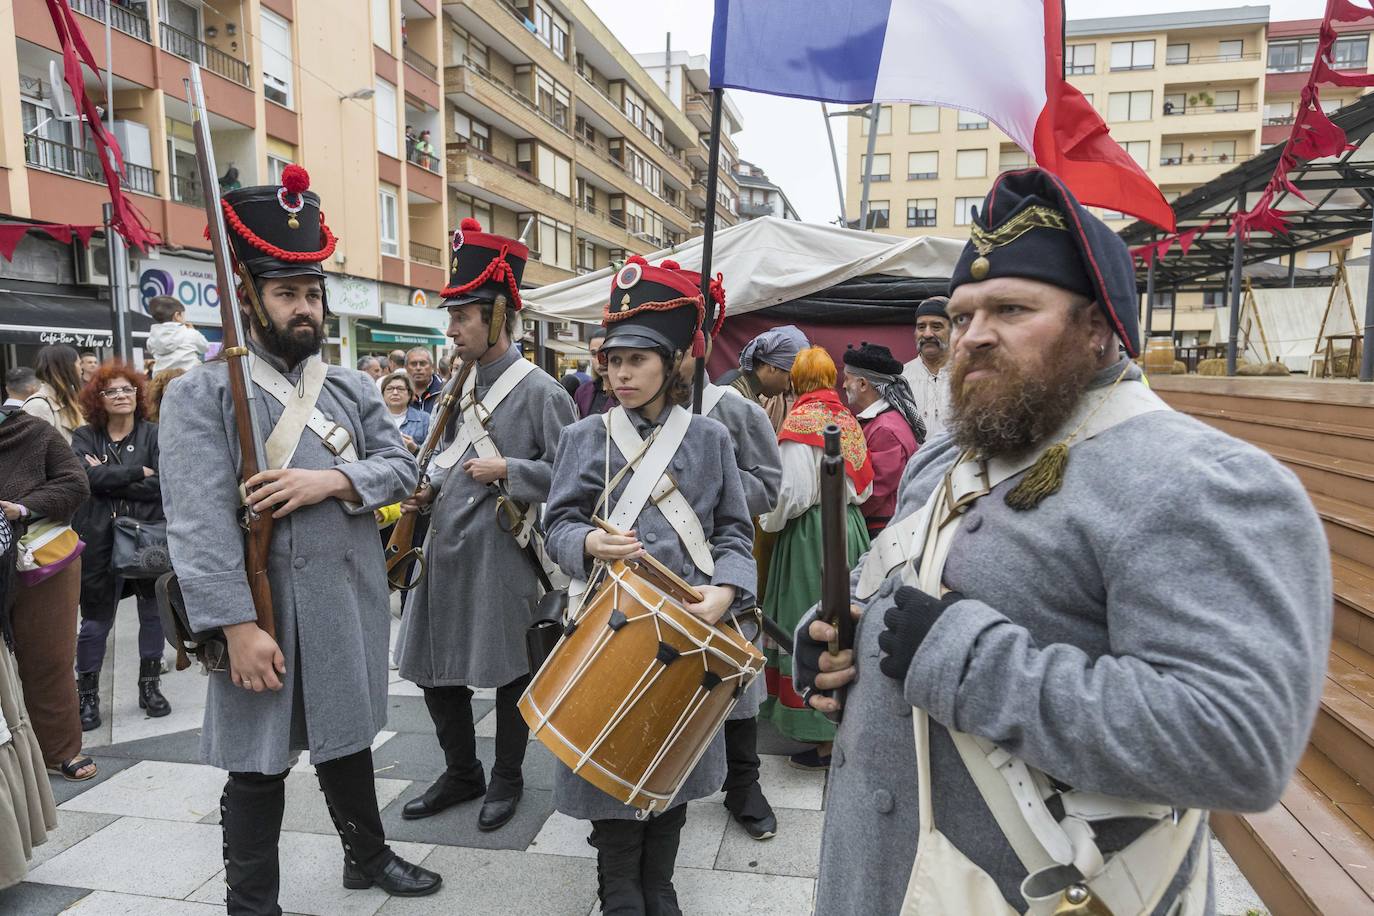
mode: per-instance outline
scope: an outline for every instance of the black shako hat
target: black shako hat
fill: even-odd
[[[444,300],[443,307],[453,307],[475,302],[492,302],[498,294],[505,294],[511,311],[519,311],[523,306],[519,288],[528,255],[528,247],[520,241],[483,231],[480,222],[470,217],[462,219],[451,237],[449,258],[450,278],[447,286],[439,291]]]
[[[888,347],[863,341],[859,348],[848,347],[843,355],[843,361],[846,366],[886,375],[900,375],[904,367],[892,354]]]
[[[325,277],[321,263],[333,253],[337,240],[325,223],[318,195],[309,190],[309,175],[303,167],[292,164],[283,169],[281,186],[256,186],[237,189],[224,193],[221,200],[228,236],[235,259],[257,280],[302,275]]]
[[[692,357],[705,356],[705,344],[702,326],[706,316],[704,300],[700,292],[700,273],[682,269],[676,261],[666,260],[653,267],[641,256],[632,254],[614,276],[608,301],[603,313],[606,336],[601,348],[603,354],[615,347],[665,349],[670,354],[690,348]],[[724,291],[719,277],[710,284],[717,311],[716,331],[724,318]]]
[[[1081,205],[1058,177],[1038,167],[1004,173],[996,179],[980,211],[975,209],[970,239],[959,259],[950,281],[950,294],[961,285],[998,277],[1017,277],[1042,281],[1093,298],[1131,357],[1139,356],[1138,301],[1133,260],[1123,240]]]

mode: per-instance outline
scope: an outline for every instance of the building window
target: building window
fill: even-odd
[[[938,152],[929,151],[913,152],[908,154],[908,180],[929,180],[938,178]]]
[[[1178,165],[1182,163],[1183,157],[1183,144],[1180,142],[1167,142],[1161,144],[1161,155],[1160,164],[1164,166]]]
[[[1233,40],[1223,40],[1218,42],[1218,61],[1237,61],[1243,59],[1244,43],[1242,39],[1235,39]]]
[[[540,183],[554,191],[565,199],[571,199],[572,191],[571,164],[570,160],[554,152],[542,144],[537,144],[536,175]]]
[[[490,130],[488,126],[472,118],[462,111],[455,110],[453,119],[455,134],[470,147],[486,152],[490,152]]]
[[[933,198],[907,200],[907,227],[911,228],[922,227],[935,227],[937,219],[937,199]]]
[[[1269,126],[1287,125],[1293,123],[1294,117],[1294,101],[1266,103],[1264,107],[1264,125]]]
[[[1030,160],[1028,154],[1018,147],[1012,147],[1000,151],[998,169],[1002,172],[1024,169],[1030,167]]]
[[[1365,70],[1368,54],[1368,35],[1361,36],[1340,38],[1335,41],[1332,50],[1332,66],[1337,70],[1352,69]]]
[[[398,197],[395,189],[383,185],[378,188],[379,220],[379,237],[381,254],[395,257],[399,255],[398,204]]]
[[[973,149],[969,150],[958,150],[956,157],[956,178],[977,178],[986,177],[988,155],[986,149]]]
[[[1179,43],[1175,44],[1171,43],[1166,46],[1166,65],[1180,65],[1189,63],[1190,55],[1190,45],[1187,43]]]
[[[1070,45],[1066,50],[1065,68],[1067,75],[1087,75],[1095,73],[1095,44]]]
[[[450,43],[450,63],[455,66],[474,65],[484,71],[489,70],[489,49],[485,44],[454,23],[452,27],[452,39]]]
[[[490,230],[493,226],[493,217],[491,205],[484,201],[465,195],[458,194],[451,198],[450,209],[450,216],[455,223],[463,218],[470,217],[475,219]]]
[[[1215,140],[1212,145],[1212,151],[1215,161],[1223,163],[1235,161],[1236,155],[1236,141],[1232,140]]]
[[[1215,98],[1214,111],[1219,112],[1236,112],[1240,110],[1239,95],[1239,90],[1220,90],[1216,92]]]
[[[292,48],[290,24],[283,18],[262,8],[260,35],[262,46],[262,69],[264,84],[264,94],[267,99],[289,108],[293,107],[292,92]]]
[[[1123,70],[1145,70],[1154,68],[1155,41],[1151,39],[1134,41],[1112,42],[1111,49],[1110,69],[1114,71]]]
[[[544,3],[535,3],[535,31],[540,40],[549,47],[562,59],[567,60],[567,41],[569,29],[569,21]]]
[[[1129,141],[1121,144],[1125,151],[1133,157],[1143,170],[1148,170],[1149,166],[1150,145],[1150,141]]]
[[[1272,72],[1289,72],[1310,70],[1315,59],[1317,44],[1317,38],[1309,38],[1289,41],[1271,42],[1268,46],[1268,54],[1267,69]],[[1341,45],[1341,40],[1337,40],[1336,45]]]
[[[1203,308],[1221,308],[1226,307],[1228,294],[1226,290],[1215,290],[1203,292]]]
[[[878,124],[878,134],[881,135],[891,134],[891,106],[885,105],[879,109]],[[871,111],[868,115],[860,119],[861,131],[861,136],[867,136],[871,119]]]
[[[396,90],[393,85],[380,77],[375,77],[374,104],[378,151],[390,156],[399,158],[398,145],[397,104]]]
[[[531,253],[542,263],[568,271],[573,271],[573,239],[571,226],[543,215],[522,214],[517,223],[523,227],[527,218],[533,217],[535,221],[531,229],[530,244]]]
[[[267,181],[268,185],[281,185],[282,174],[286,166],[292,163],[290,159],[268,153],[267,158]]]
[[[969,226],[972,222],[972,212],[974,208],[981,206],[984,197],[955,197],[955,226]]]
[[[595,128],[582,116],[577,116],[575,120],[574,132],[577,137],[590,144],[595,144],[597,133]]]
[[[1108,121],[1147,121],[1152,119],[1153,90],[1138,91],[1109,93],[1108,102]]]
[[[957,120],[957,130],[980,130],[988,128],[988,122],[985,116],[979,113],[959,110]]]
[[[885,229],[890,227],[890,208],[889,201],[870,201],[868,215],[868,229]]]
[[[1119,211],[1109,210],[1102,210],[1099,217],[1104,221],[1118,221],[1126,218],[1124,214]]]
[[[890,180],[890,154],[874,154],[870,178],[872,182],[884,182]],[[862,181],[866,164],[867,155],[860,155],[860,177]]]
[[[392,48],[392,16],[390,0],[371,0],[372,36],[373,43],[391,54]]]
[[[535,85],[537,106],[546,117],[565,131],[568,129],[568,116],[571,105],[571,98],[568,90],[542,70],[535,68]]]
[[[1328,250],[1312,251],[1305,252],[1305,260],[1303,266],[1308,269],[1316,269],[1330,266],[1332,259],[1332,253],[1329,249]]]
[[[577,270],[580,272],[589,272],[595,270],[596,257],[595,256],[596,246],[589,240],[583,239],[578,242],[578,249]]]
[[[939,131],[939,116],[940,110],[937,106],[913,104],[909,106],[909,133],[930,133]]]
[[[1186,93],[1169,93],[1164,96],[1163,109],[1164,116],[1176,116],[1186,114],[1187,108],[1187,97]]]

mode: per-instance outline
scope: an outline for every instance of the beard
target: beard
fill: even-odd
[[[259,324],[254,328],[260,335],[260,341],[266,350],[284,361],[289,369],[321,351],[325,338],[323,322],[317,323],[306,317],[295,317],[284,328],[271,321],[266,327]]]
[[[956,364],[951,377],[952,435],[957,444],[983,458],[1004,457],[1015,459],[1023,455],[1063,425],[1078,404],[1099,366],[1085,340],[1083,327],[1072,321],[1043,354],[1039,365],[1028,371],[992,351],[976,352]],[[992,369],[996,375],[966,384],[966,376],[977,369]]]

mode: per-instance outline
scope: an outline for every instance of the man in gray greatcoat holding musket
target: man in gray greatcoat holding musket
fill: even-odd
[[[496,830],[513,818],[523,789],[522,766],[529,733],[516,705],[530,677],[524,639],[541,594],[534,525],[538,508],[547,498],[558,434],[577,418],[573,402],[559,383],[525,359],[511,342],[510,327],[522,305],[518,286],[529,250],[522,242],[483,232],[477,220],[463,219],[451,239],[449,286],[441,291],[451,318],[448,331],[463,362],[457,417],[445,432],[442,451],[433,459],[428,486],[402,507],[407,511],[430,510],[430,528],[424,551],[424,574],[403,620],[398,660],[401,675],[421,687],[445,757],[446,769],[424,793],[403,806],[403,818],[429,817],[459,803],[484,796],[477,823],[481,830]],[[472,701],[473,687],[496,687],[496,754],[489,784],[477,756]]]
[[[1147,389],[1130,357],[1139,352],[1134,269],[1124,243],[1047,171],[1031,169],[1003,174],[994,184],[951,279],[952,413],[947,433],[914,456],[903,474],[896,515],[862,560],[851,581],[858,622],[853,651],[824,652],[834,628],[808,617],[798,626],[795,683],[814,708],[844,715],[834,745],[816,899],[817,912],[960,914],[1058,913],[1195,916],[1214,912],[1207,840],[1207,810],[1261,811],[1275,804],[1294,770],[1315,716],[1329,645],[1332,609],[1329,554],[1320,523],[1298,479],[1258,449],[1173,410]]]
[[[268,467],[246,483],[253,508],[276,519],[267,567],[276,619],[276,639],[260,628],[245,569],[236,426],[226,364],[212,360],[171,383],[160,409],[161,482],[170,551],[192,630],[222,629],[228,644],[229,670],[210,672],[202,744],[206,762],[230,771],[221,806],[228,912],[237,916],[280,916],[278,850],[286,777],[300,751],[308,750],[344,850],[343,884],[347,888],[380,887],[393,895],[418,896],[438,890],[440,876],[400,859],[386,845],[375,792],[371,744],[385,723],[387,698],[388,592],[373,510],[402,499],[415,485],[417,471],[370,378],[352,369],[325,365],[319,358],[326,310],[322,262],[335,247],[303,168],[288,166],[281,187],[250,187],[229,192],[223,200],[234,260],[252,276],[252,286],[238,289],[244,317]]]

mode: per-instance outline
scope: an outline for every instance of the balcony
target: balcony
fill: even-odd
[[[1203,55],[1193,56],[1180,60],[1166,60],[1166,65],[1171,67],[1180,66],[1221,63],[1252,62],[1259,61],[1261,56],[1259,52],[1250,53],[1215,55]]]
[[[1173,186],[1202,184],[1208,182],[1234,167],[1238,163],[1252,159],[1254,154],[1240,153],[1235,155],[1219,156],[1200,156],[1164,157],[1159,160],[1160,171],[1156,173],[1158,182]]]
[[[583,74],[575,102],[594,112],[599,118],[609,124],[614,125],[619,135],[639,150],[666,174],[672,177],[680,184],[686,185],[689,175],[689,168],[685,156],[670,149],[666,145],[649,136],[625,114],[617,103],[602,91],[599,87]]]
[[[165,23],[159,23],[159,44],[162,49],[183,59],[198,64],[206,69],[251,90],[251,71],[247,63],[180,31]]]
[[[556,149],[561,147],[562,141],[548,136],[548,129],[556,130],[564,139],[572,136],[568,128],[544,112],[534,100],[479,66],[467,62],[446,69],[446,92],[451,96],[467,95],[474,101],[515,124],[517,136],[530,136],[549,140]]]
[[[758,204],[741,202],[739,207],[741,217],[748,219],[774,215],[774,209],[772,204],[768,203],[762,203]]]
[[[137,10],[121,5],[110,6],[110,23],[114,29],[145,42],[150,42],[150,31],[145,4],[140,4],[142,9]],[[107,3],[103,0],[71,0],[70,5],[73,10],[101,22],[105,22]]]
[[[1163,117],[1167,123],[1161,129],[1167,134],[1188,134],[1251,133],[1259,127],[1259,105],[1253,101],[1224,105],[1190,105],[1183,109],[1175,108],[1164,113]]]
[[[101,184],[105,183],[104,171],[97,155],[93,152],[32,135],[24,137],[26,164],[32,167]],[[120,184],[125,190],[156,196],[156,170],[126,162]]]
[[[477,191],[484,199],[495,197],[510,203],[505,204],[509,209],[538,212],[567,223],[573,222],[574,207],[572,199],[539,182],[534,176],[483,151],[460,142],[450,147],[448,153],[448,183],[467,192]]]
[[[436,65],[407,45],[403,50],[403,59],[406,64],[430,79],[438,82],[438,70]]]
[[[186,174],[172,174],[171,179],[171,193],[172,199],[178,202],[203,208],[204,202],[204,191],[198,175],[193,173]]]
[[[415,241],[409,241],[409,248],[410,259],[415,262],[438,267],[444,267],[443,253],[440,248],[423,244]]]
[[[709,132],[711,124],[711,118],[712,106],[710,101],[705,95],[695,94],[688,97],[685,112],[689,120],[703,132]]]

